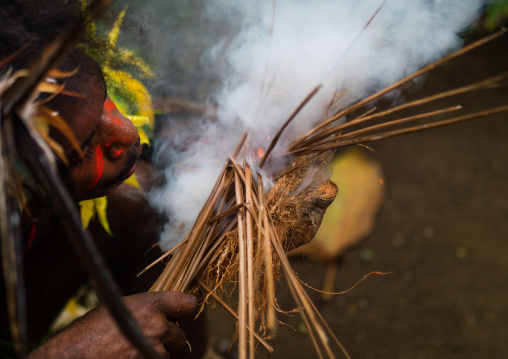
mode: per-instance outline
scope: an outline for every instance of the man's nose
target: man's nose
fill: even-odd
[[[122,158],[128,150],[134,147],[139,140],[138,134],[136,129],[130,120],[121,114],[109,97],[105,102],[102,121],[103,120],[108,130],[107,132],[109,136],[106,140],[104,148],[104,152],[110,160],[118,160]]]

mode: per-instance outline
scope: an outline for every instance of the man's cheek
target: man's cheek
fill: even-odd
[[[94,158],[95,156],[95,166],[92,178],[89,183],[88,186],[84,189],[82,194],[84,194],[89,191],[93,189],[97,185],[99,181],[102,176],[104,169],[104,149],[102,145],[98,145],[95,151]]]

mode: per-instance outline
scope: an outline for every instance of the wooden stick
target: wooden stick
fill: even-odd
[[[270,333],[274,334],[276,327],[275,305],[274,301],[275,293],[273,266],[272,260],[273,258],[269,235],[270,236],[268,228],[269,223],[264,221],[265,212],[266,212],[264,200],[265,198],[262,179],[262,175],[258,174],[258,187],[259,185],[258,194],[260,207],[259,211],[258,238],[258,248],[260,248],[263,243],[263,249],[265,268],[265,278],[267,290],[266,294],[267,298],[267,328]],[[263,242],[260,240],[263,232]]]
[[[303,290],[302,291],[303,295],[307,298],[308,303],[311,305],[312,309],[316,314],[320,320],[322,324],[330,335],[336,344],[340,349],[346,357],[347,359],[351,359],[350,355],[348,353],[345,348],[335,335],[332,330],[328,325],[326,321],[321,314],[317,309],[315,305],[310,298],[307,293]]]
[[[271,225],[266,227],[269,228],[271,243],[280,260],[283,269],[290,289],[299,309],[299,311],[305,323],[311,338],[319,357],[322,358],[322,355],[313,330],[318,328],[313,325],[317,322],[306,315],[311,314],[306,310],[307,308],[302,302],[302,298],[296,289],[299,284],[296,279],[290,265],[279,239],[269,218],[267,213],[265,213],[265,222]],[[320,339],[321,335],[319,335]]]
[[[246,203],[244,202],[234,206],[215,216],[209,219],[208,222],[209,223],[211,224],[224,218],[227,217],[232,214],[236,213],[240,208],[245,207]]]
[[[205,255],[205,251],[209,250],[210,243],[214,237],[216,227],[217,229],[218,222],[214,222],[211,226],[207,226],[202,230],[202,234],[200,235],[201,241],[198,241],[190,261],[188,263],[184,272],[183,270],[175,285],[175,290],[184,291],[196,275],[200,267],[201,260]],[[218,196],[216,202],[219,203],[218,210],[221,211],[225,203],[225,199],[228,195],[229,190],[231,186],[233,175],[232,171],[229,169],[224,177],[223,186],[218,186],[220,187],[217,191]],[[217,205],[214,206],[216,209]]]
[[[231,156],[233,158],[237,156],[241,149],[244,144],[245,141],[247,137],[247,130],[242,136],[236,147]]]
[[[252,215],[250,211],[246,211],[245,215],[246,221],[246,236],[247,270],[247,281],[248,303],[248,325],[250,329],[249,334],[249,358],[254,359],[254,340],[253,336],[255,324],[254,303],[255,303],[254,294],[254,283],[253,260],[253,230]],[[252,204],[252,173],[247,163],[245,166],[245,176],[246,180],[245,185],[245,200],[247,204]]]
[[[315,148],[314,151],[325,152],[329,150],[361,143],[375,141],[396,136],[443,126],[487,116],[508,111],[508,106],[502,106],[496,108],[454,118],[433,123],[410,127],[405,129],[390,131],[383,133],[364,137],[356,138],[351,140],[328,146],[323,146]]]
[[[491,35],[477,41],[435,62],[412,74],[359,102],[317,126],[292,144],[290,150],[297,148],[301,143],[319,130],[338,119],[345,116],[368,103],[399,87],[405,83],[425,73],[430,71],[443,64],[461,55],[487,43],[503,35],[507,31],[504,28],[499,31]]]
[[[328,72],[328,76],[336,69],[353,48],[364,33],[367,28],[377,15],[386,2],[386,0],[382,0],[381,4],[378,7],[364,25],[361,30],[351,42],[341,55],[332,68]]]
[[[244,184],[246,182],[245,175],[245,174],[242,168],[234,159],[230,158],[232,166],[233,166],[235,170],[237,175],[238,175]]]
[[[156,260],[149,265],[139,273],[138,273],[136,277],[138,277],[144,273],[162,260],[170,255],[177,250],[186,243],[187,243],[187,238],[185,239],[170,250],[169,251],[165,253]]]
[[[496,86],[495,84],[508,78],[508,73],[504,73],[475,83],[446,91],[420,99],[412,101],[406,103],[373,115],[365,117],[357,121],[348,122],[339,126],[343,129],[374,119],[386,116],[404,109],[422,105],[430,102],[464,93],[476,90],[490,88],[488,87]]]
[[[383,123],[378,125],[372,126],[359,130],[336,136],[314,144],[313,146],[306,147],[287,153],[288,154],[298,155],[300,153],[305,153],[312,150],[313,148],[322,146],[326,144],[326,143],[338,141],[351,138],[361,134],[370,132],[392,126],[409,122],[450,112],[462,109],[462,106],[459,105],[440,110],[435,111],[421,114],[404,118]]]
[[[441,99],[472,91],[481,89],[485,89],[494,86],[501,81],[508,79],[508,73],[504,73],[481,81],[458,88],[446,91],[420,99],[409,102],[370,116],[355,119],[349,122],[344,123],[337,126],[321,132],[301,143],[299,147],[304,146],[309,147],[314,143],[318,142],[322,139],[328,137],[333,134],[344,130],[350,127],[375,119],[386,116],[405,109],[421,105]],[[293,145],[289,148],[293,148]]]
[[[197,269],[202,261],[202,259],[205,255],[209,248],[209,245],[213,237],[214,231],[217,226],[218,222],[214,222],[208,230],[208,233],[205,240],[203,241],[197,254],[192,257],[192,261],[187,272],[183,281],[183,285],[179,289],[182,291],[184,291],[195,277],[197,273]]]
[[[311,91],[307,96],[293,112],[276,134],[271,142],[264,155],[259,163],[260,168],[263,168],[267,158],[277,143],[280,137],[285,129],[301,110],[319,90],[323,85],[319,85]]]
[[[362,134],[385,128],[406,123],[412,121],[414,121],[443,114],[455,111],[462,109],[462,106],[459,105],[439,110],[411,116],[396,120],[386,122],[381,124],[368,127],[367,128],[355,131],[339,136],[335,139],[339,140],[346,137],[355,137]]]
[[[246,288],[246,256],[245,239],[244,216],[244,210],[242,209],[237,212],[238,222],[239,260],[239,324],[238,332],[239,330],[239,359],[247,359],[247,335],[246,331],[247,315],[247,305],[246,301],[247,297]],[[235,172],[235,190],[237,204],[243,203],[243,193],[242,184],[238,172]]]
[[[201,281],[200,280],[196,280],[196,281],[205,292],[211,295],[214,300],[219,304],[227,311],[239,322],[239,318],[237,313],[228,305],[213,291]],[[261,337],[255,332],[253,334],[256,339],[271,353],[274,351],[273,347],[272,347]],[[248,331],[251,328],[247,328]]]
[[[294,171],[298,169],[306,163],[304,162],[303,162],[299,164],[294,164],[291,168],[278,175],[274,178],[274,181],[276,181],[281,178]],[[308,159],[311,161],[321,154],[322,153],[316,153]],[[286,154],[290,154],[292,153],[288,153]],[[296,150],[295,153],[297,152]]]
[[[196,271],[198,273],[202,270],[204,266],[208,264],[208,262],[213,255],[218,246],[220,246],[225,238],[226,238],[227,233],[231,231],[234,227],[236,225],[236,221],[232,221],[225,229],[223,234],[217,239],[215,240],[214,244],[210,247],[208,252],[199,265],[199,266]]]
[[[174,258],[174,265],[166,267],[166,268],[149,291],[172,290],[176,280],[182,271],[186,262],[189,260],[191,252],[195,251],[195,245],[203,228],[207,223],[210,216],[213,211],[220,192],[218,189],[222,189],[227,185],[223,182],[228,172],[229,159],[225,164],[221,173],[217,180],[212,193],[202,209],[188,238],[189,238],[188,243],[179,251],[179,255]]]

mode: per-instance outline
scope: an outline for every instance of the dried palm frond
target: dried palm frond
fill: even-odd
[[[307,234],[320,224],[317,220],[336,193],[336,188],[326,182],[326,156],[335,149],[468,120],[508,111],[507,105],[472,114],[462,115],[440,120],[438,116],[448,115],[461,109],[459,105],[413,116],[383,121],[388,116],[402,110],[461,93],[507,85],[508,74],[503,74],[460,88],[444,92],[378,112],[374,108],[345,122],[346,116],[352,116],[358,110],[430,70],[502,35],[504,30],[468,46],[436,62],[326,119],[302,137],[292,139],[283,146],[287,151],[271,155],[285,129],[291,127],[291,121],[320,88],[316,87],[295,110],[275,136],[263,155],[252,160],[248,147],[250,143],[249,134],[243,136],[233,154],[227,160],[207,200],[185,240],[174,250],[165,270],[152,287],[151,291],[170,290],[195,292],[201,287],[207,300],[210,296],[234,313],[220,298],[229,282],[238,282],[239,306],[236,313],[240,358],[254,358],[255,336],[270,352],[274,349],[258,338],[275,328],[274,284],[282,271],[319,356],[335,358],[330,342],[337,344],[345,357],[349,356],[312,303],[292,269],[286,255],[287,250],[309,241]],[[273,185],[267,194],[263,193],[269,183],[262,171],[271,161],[285,159],[286,167],[272,175]],[[363,128],[357,127],[374,120],[382,121]],[[425,124],[414,123],[423,119],[430,119]]]

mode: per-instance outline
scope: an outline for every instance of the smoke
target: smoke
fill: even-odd
[[[202,55],[200,64],[221,77],[222,88],[209,96],[208,102],[217,106],[216,122],[206,118],[194,122],[191,135],[181,133],[174,141],[187,143],[177,151],[166,144],[159,147],[159,156],[177,161],[166,170],[167,184],[163,191],[152,194],[153,203],[168,215],[169,221],[161,237],[162,248],[169,249],[183,239],[206,199],[225,160],[229,156],[243,132],[248,129],[253,149],[266,148],[269,140],[312,89],[321,84],[322,88],[297,117],[290,131],[293,138],[303,134],[326,116],[325,109],[337,93],[348,90],[338,106],[345,106],[396,81],[459,47],[461,43],[458,33],[471,23],[482,5],[481,0],[388,0],[362,34],[362,29],[379,7],[382,1],[366,0],[305,1],[301,0],[277,1],[207,1],[204,18],[209,23],[220,22],[237,33],[225,36]]]

